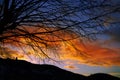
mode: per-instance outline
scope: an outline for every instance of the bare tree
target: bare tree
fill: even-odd
[[[39,52],[38,56],[44,56],[48,58],[50,58],[48,54],[44,51],[50,47],[55,48],[55,52],[58,47],[58,45],[57,44],[62,41],[69,41],[69,42],[74,39],[81,37],[90,38],[95,38],[95,34],[100,33],[104,30],[106,25],[109,24],[115,24],[116,22],[112,20],[114,14],[118,14],[120,10],[120,7],[119,0],[0,0],[0,46],[3,46],[7,44],[13,45],[19,47],[24,51],[23,45],[25,48],[25,46],[29,47],[34,51]]]

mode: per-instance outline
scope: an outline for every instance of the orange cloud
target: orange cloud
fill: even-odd
[[[61,60],[62,59],[65,60],[67,59],[79,61],[79,64],[85,64],[93,66],[111,66],[115,65],[120,66],[120,49],[111,48],[113,49],[106,47],[108,48],[101,46],[103,45],[98,45],[97,43],[95,44],[90,44],[89,41],[86,45],[85,43],[85,47],[81,44],[82,43],[77,41],[77,45],[76,43],[75,45],[78,50],[78,52],[71,46],[72,47],[64,46],[61,48],[63,49],[59,51],[64,54],[62,56]],[[82,55],[80,51],[79,53],[79,50],[83,52],[83,53]],[[74,42],[73,43],[74,45]]]
[[[77,69],[75,66],[71,65],[66,65],[68,66],[64,66],[64,68],[74,70],[72,69]]]
[[[19,50],[19,51],[6,47],[0,47],[0,58],[7,59],[7,58],[17,60],[15,59],[21,60],[25,60],[32,63],[36,63],[37,64],[39,60],[39,64],[40,63],[39,59],[37,62],[37,58],[31,54],[29,54],[25,53],[27,54],[23,53],[24,52]]]
[[[21,59],[25,59],[25,55],[17,52],[17,51],[11,49],[6,47],[0,47],[0,56],[1,58],[5,58],[6,60],[6,58],[17,59],[15,58]]]
[[[88,42],[87,40],[81,41],[81,38],[77,38],[78,35],[74,32],[68,31],[70,30],[66,31],[62,30],[63,31],[56,31],[59,30],[55,28],[43,27],[39,28],[39,27],[32,28],[23,26],[25,27],[22,28],[24,29],[30,33],[35,34],[36,34],[37,37],[32,38],[34,39],[22,37],[21,36],[15,37],[10,37],[12,38],[4,41],[5,45],[11,45],[17,48],[23,48],[27,55],[32,56],[30,55],[37,57],[35,56],[42,58],[42,59],[46,59],[46,55],[39,49],[41,49],[49,56],[53,57],[53,58],[57,56],[55,55],[59,56],[59,59],[64,60],[74,60],[79,62],[79,64],[85,64],[93,66],[111,66],[115,65],[120,66],[120,49],[114,48],[105,47],[96,42],[91,42],[93,43]],[[15,54],[19,54],[20,51],[16,52],[11,56],[11,57],[15,55]],[[16,42],[12,40],[16,40],[22,42],[18,44],[17,42]],[[25,34],[25,33],[18,31],[15,32],[17,33]],[[29,61],[29,58],[23,57],[23,59],[25,59]],[[4,36],[9,36],[14,34],[7,34]],[[73,68],[72,66],[68,66],[66,67]],[[39,47],[34,47],[33,49],[33,46],[41,46]],[[28,44],[32,46],[25,45]],[[36,38],[39,37],[40,37],[40,39]],[[47,33],[47,31],[49,32],[51,33]],[[20,57],[19,55],[16,56]],[[47,43],[47,47],[46,45]],[[66,41],[67,40],[69,41]],[[22,57],[21,58],[22,60]]]

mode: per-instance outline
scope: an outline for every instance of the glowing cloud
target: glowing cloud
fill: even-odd
[[[16,51],[6,47],[0,47],[0,57],[3,58],[7,58],[16,59],[19,58],[17,59],[27,60],[26,56],[23,54],[19,53]]]
[[[73,70],[71,69],[77,69],[75,66],[71,65],[66,65],[68,66],[64,66],[64,68],[69,69]]]
[[[69,31],[69,30],[65,32],[64,30],[62,31],[55,31],[58,29],[45,27],[41,28],[36,27],[31,29],[30,27],[22,27],[26,30],[30,32],[28,33],[35,33],[37,37],[33,38],[35,39],[31,39],[23,37],[13,37],[9,40],[4,41],[5,43],[5,45],[11,45],[17,48],[17,49],[24,48],[24,51],[27,53],[25,54],[22,52],[22,58],[21,56],[19,52],[21,51],[14,52],[9,51],[11,50],[5,49],[6,53],[4,53],[4,56],[8,57],[12,57],[16,56],[20,59],[24,59],[28,61],[30,61],[29,57],[25,57],[25,55],[39,57],[43,58],[41,59],[46,59],[46,57],[44,53],[41,51],[43,50],[47,55],[52,57],[56,57],[57,54],[61,60],[74,60],[79,62],[79,64],[85,64],[93,66],[111,66],[115,65],[120,66],[120,48],[112,48],[104,47],[103,45],[99,45],[99,43],[95,42],[96,43],[91,43],[88,41],[87,40],[81,41],[81,38],[77,38],[78,35],[74,32]],[[10,41],[11,39],[18,40],[21,42],[19,45],[12,41]],[[75,67],[71,65],[67,65],[66,68],[71,68],[71,69],[75,68]],[[49,33],[45,33],[48,31],[54,31],[56,32],[51,32],[54,34]],[[33,46],[37,46],[36,45],[41,47],[42,48],[34,47],[33,49]],[[13,35],[11,34],[6,34],[6,36]],[[38,41],[38,37],[42,38]],[[46,47],[44,43],[46,43],[48,44]],[[32,45],[30,46],[26,45],[28,46],[24,45],[27,44]],[[37,43],[37,44],[34,42],[35,40]],[[0,56],[3,57],[3,55]],[[25,33],[20,33],[23,34]],[[40,50],[41,48],[42,50]],[[8,53],[10,52],[10,54]]]
[[[63,49],[59,52],[63,53],[62,58],[63,60],[67,59],[79,61],[79,64],[85,64],[93,66],[113,66],[115,65],[120,66],[120,49],[116,49],[112,48],[113,49],[104,47],[102,45],[94,44],[93,45],[89,43],[85,44],[86,45],[85,47],[81,46],[80,42],[76,44],[75,43],[76,48],[84,53],[82,55],[81,52],[78,51],[78,52],[73,49],[73,47],[63,46],[64,49]]]

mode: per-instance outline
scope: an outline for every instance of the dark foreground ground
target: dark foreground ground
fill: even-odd
[[[0,57],[0,80],[120,80],[120,78],[115,77],[107,74],[100,73],[89,76],[88,77],[81,75],[70,72],[59,68],[51,65],[40,65],[32,64],[28,62],[20,60],[15,60],[5,59],[1,59]]]

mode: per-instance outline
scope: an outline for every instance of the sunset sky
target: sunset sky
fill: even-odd
[[[55,56],[52,50],[55,48],[54,44],[50,44],[50,50],[46,51],[51,58],[57,61],[55,62],[56,61],[46,59],[45,62],[41,59],[40,60],[38,56],[37,58],[35,52],[28,47],[25,47],[23,44],[23,48],[25,48],[26,53],[25,53],[14,43],[15,42],[11,43],[8,42],[4,48],[5,51],[3,55],[1,56],[4,58],[8,57],[11,58],[15,59],[17,56],[17,58],[22,60],[26,60],[33,63],[38,64],[43,64],[43,61],[46,64],[52,64],[62,68],[65,69],[69,70],[73,72],[85,75],[88,75],[96,73],[108,73],[113,75],[118,76],[120,77],[120,37],[119,39],[120,32],[120,28],[117,24],[117,26],[111,27],[109,31],[103,34],[98,34],[97,36],[97,40],[92,40],[90,41],[86,39],[79,40],[80,38],[75,39],[68,42],[60,42],[55,45],[58,45],[57,49],[54,50],[56,50],[55,53],[59,55]],[[23,42],[25,42],[24,38],[17,38]],[[65,37],[69,39],[69,33],[66,33],[67,35],[63,37]],[[74,45],[78,50],[75,50],[73,46]],[[11,44],[13,45],[11,47],[10,43]],[[72,44],[70,43],[71,42],[72,42]],[[26,28],[28,28],[27,26]],[[34,30],[33,28],[32,30]],[[60,34],[59,32],[58,34]],[[44,60],[44,57],[43,58]]]
[[[89,75],[87,74],[102,73],[108,73],[113,75],[118,76],[120,77],[120,36],[119,38],[120,32],[120,28],[118,24],[117,26],[115,26],[111,28],[110,27],[110,32],[106,33],[107,34],[98,35],[98,37],[99,37],[97,41],[95,41],[91,42],[91,45],[88,41],[88,43],[84,43],[86,44],[85,47],[87,47],[83,50],[89,54],[90,56],[91,57],[82,58],[82,56],[76,55],[72,55],[69,50],[66,55],[63,57],[65,57],[64,60],[64,65],[61,66],[63,67],[68,70],[72,71],[76,73],[84,74]],[[80,44],[79,43],[75,44],[78,45],[79,48],[82,48]],[[69,54],[70,52],[70,56]],[[58,65],[60,66],[62,65]]]
[[[84,29],[84,27],[88,27],[89,24],[90,26],[90,27],[94,25],[95,26],[99,24],[95,23],[96,25],[95,24],[91,22],[87,24],[81,24],[82,27],[76,27],[72,26],[73,30],[66,30],[56,31],[51,34],[45,33],[48,31],[57,30],[59,27],[39,26],[41,27],[21,26],[16,27],[21,30],[24,30],[31,34],[34,33],[38,36],[34,39],[23,36],[18,35],[19,34],[23,35],[25,33],[24,32],[17,30],[17,29],[9,31],[2,35],[0,35],[0,37],[4,36],[6,37],[7,36],[9,40],[5,40],[3,46],[1,43],[0,48],[0,57],[5,58],[9,58],[14,59],[18,58],[20,60],[24,60],[37,64],[50,64],[55,65],[59,67],[79,74],[88,75],[96,73],[106,73],[120,77],[120,22],[120,16],[117,12],[116,14],[112,15],[108,18],[103,19],[107,22],[102,23],[104,30],[103,28],[103,33],[97,34],[95,35],[97,36],[89,37],[85,38],[85,36],[83,37],[76,32],[77,31],[78,31],[82,34],[84,34],[84,32],[78,30],[78,28],[81,29],[83,28],[85,31],[92,32],[90,33],[95,32],[95,28]],[[74,17],[76,16],[69,18],[74,20],[75,21],[77,20],[81,22],[88,19],[92,17],[86,17],[86,15],[80,18],[80,20],[77,19],[79,18]],[[16,32],[18,36],[17,36],[9,38],[9,36],[14,35]],[[40,46],[40,48],[37,47],[35,50],[32,46]],[[48,59],[44,53],[45,52],[51,59]],[[38,44],[37,41],[38,37],[42,39],[38,41]],[[20,41],[20,44],[19,42],[17,43],[12,40]],[[116,0],[115,5],[120,0]],[[117,22],[119,23],[112,24],[108,24],[111,23]],[[47,43],[48,44],[47,46],[43,43]],[[74,4],[78,5],[75,1]],[[97,26],[98,30],[100,30],[98,27],[100,26]],[[77,14],[81,15],[80,13]],[[115,2],[112,0],[111,0],[111,1]],[[51,42],[48,41],[50,40]],[[59,41],[57,42],[54,41]]]

